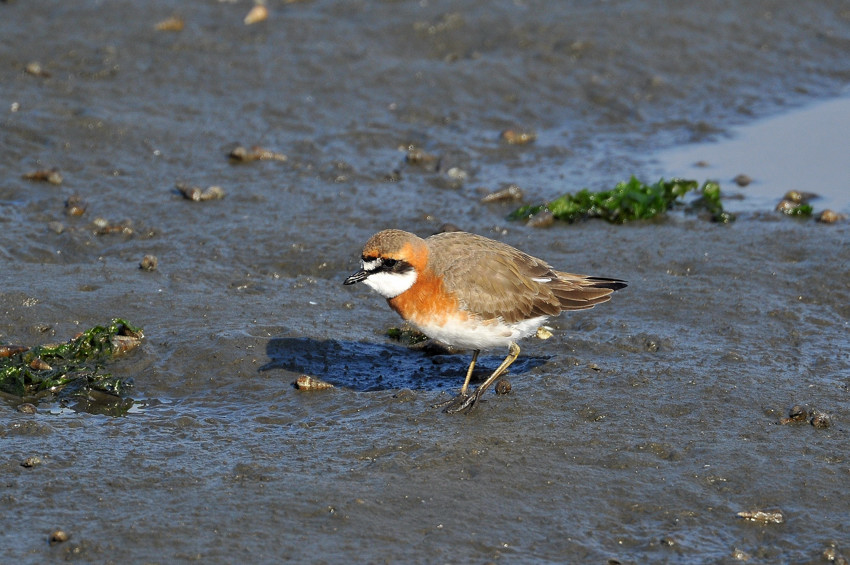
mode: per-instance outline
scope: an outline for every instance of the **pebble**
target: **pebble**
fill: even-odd
[[[742,173],[734,177],[733,181],[740,186],[744,187],[748,185],[752,182],[752,178],[747,175]]]
[[[497,395],[504,395],[510,393],[512,388],[510,381],[503,378],[498,380],[495,386],[495,391]]]

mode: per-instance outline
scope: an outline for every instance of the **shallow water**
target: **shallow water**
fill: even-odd
[[[591,3],[486,2],[272,2],[269,21],[245,27],[248,2],[12,2],[0,4],[0,164],[1,342],[32,344],[60,340],[117,315],[145,328],[143,347],[109,369],[134,380],[137,405],[126,417],[109,417],[44,402],[35,416],[17,412],[13,403],[0,405],[4,508],[0,542],[8,562],[37,563],[64,557],[95,562],[237,561],[386,562],[736,562],[735,549],[750,555],[749,563],[818,563],[831,543],[848,555],[848,439],[850,227],[789,219],[756,205],[727,227],[677,212],[660,221],[621,226],[592,222],[535,229],[503,219],[518,203],[480,204],[482,194],[516,182],[534,202],[582,187],[608,188],[632,174],[655,180],[658,150],[722,138],[737,126],[841,94],[847,85],[850,15],[843,2],[721,2],[710,12],[695,4],[642,1]],[[511,374],[513,393],[488,399],[470,416],[450,417],[430,407],[459,387],[469,356],[409,351],[383,335],[398,320],[377,295],[340,284],[356,268],[360,247],[373,232],[390,225],[429,235],[446,222],[514,244],[566,270],[629,280],[609,304],[552,320],[553,339],[526,341]],[[833,426],[779,425],[791,405],[806,403],[830,413]],[[285,153],[289,159],[233,165],[225,157],[235,142]],[[223,201],[185,201],[173,188],[179,182],[225,189]],[[337,384],[330,392],[299,393],[291,383],[304,372]],[[534,129],[539,138],[525,147],[500,143],[499,132],[508,127]],[[736,512],[778,508],[785,514],[783,524],[747,523]],[[29,171],[55,167],[64,175],[60,186],[21,179]],[[133,234],[96,235],[95,217],[131,224]],[[439,164],[418,167],[404,161],[411,144],[439,157]],[[183,32],[155,32],[155,24],[177,12],[187,22]],[[88,203],[81,217],[67,216],[64,202],[75,193]],[[146,273],[137,267],[145,253],[158,256],[159,270]],[[504,352],[482,354],[482,370],[497,366]],[[59,527],[71,540],[51,546],[47,537]],[[50,76],[24,71],[35,60]],[[19,464],[32,455],[43,461],[30,469]]]
[[[810,193],[817,196],[810,201],[816,211],[830,209],[843,214],[850,212],[850,162],[847,158],[847,132],[850,128],[850,98],[837,98],[783,114],[736,129],[729,138],[721,141],[676,147],[660,152],[657,156],[660,168],[666,175],[690,178],[707,176],[719,180],[726,188],[726,208],[733,211],[751,211],[767,210],[776,205],[783,195],[791,191]],[[732,181],[739,173],[750,177],[752,181],[739,189]]]

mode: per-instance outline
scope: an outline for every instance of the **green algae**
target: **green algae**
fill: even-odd
[[[595,192],[585,189],[572,193],[565,194],[547,203],[523,206],[510,214],[508,218],[512,220],[526,220],[543,211],[548,211],[557,219],[569,222],[573,222],[586,219],[598,218],[617,224],[640,220],[648,220],[664,215],[668,210],[681,203],[684,196],[692,191],[698,193],[699,197],[689,205],[689,210],[697,212],[707,211],[712,221],[723,223],[734,221],[734,215],[724,211],[720,197],[720,186],[715,181],[706,181],[701,187],[696,180],[679,179],[661,180],[653,184],[645,184],[633,176],[627,181],[618,183],[613,189]]]

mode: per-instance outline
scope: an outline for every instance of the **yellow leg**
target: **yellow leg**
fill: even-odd
[[[513,362],[517,359],[520,352],[519,346],[515,343],[511,343],[509,346],[509,352],[506,358],[501,364],[475,391],[474,395],[477,401],[480,397],[492,383],[504,373]]]
[[[464,397],[467,393],[467,389],[473,373],[473,370],[476,364],[477,358],[481,350],[475,350],[470,364],[467,372],[465,380],[460,393]]]
[[[467,379],[461,392],[457,397],[450,402],[448,407],[443,410],[448,413],[466,412],[470,410],[477,402],[490,385],[499,378],[518,357],[520,350],[519,346],[512,342],[509,346],[509,354],[496,370],[476,389],[472,395],[467,395],[466,390],[468,383],[478,352],[475,352],[472,363],[468,372]]]

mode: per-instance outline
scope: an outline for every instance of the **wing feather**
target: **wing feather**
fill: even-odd
[[[483,320],[500,319],[512,323],[543,316],[555,316],[563,310],[586,309],[609,299],[612,292],[626,285],[621,280],[572,274],[556,271],[545,262],[500,242],[465,232],[450,232],[432,236],[426,240],[431,253],[431,264],[436,273],[444,278],[447,286],[454,289],[460,302],[467,310],[478,313]]]

